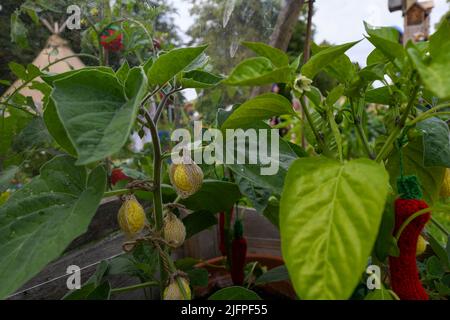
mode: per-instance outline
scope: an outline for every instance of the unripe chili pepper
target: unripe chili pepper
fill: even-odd
[[[129,177],[123,173],[122,169],[118,168],[116,168],[112,170],[111,175],[111,184],[114,185],[118,182],[122,180],[130,179],[130,177]]]
[[[232,242],[231,263],[231,274],[232,280],[235,285],[242,285],[244,281],[244,269],[246,261],[247,246],[247,242],[243,235],[243,229],[242,222],[237,218],[234,227],[234,238]]]
[[[403,300],[428,300],[428,296],[420,281],[418,268],[416,262],[416,252],[418,239],[423,228],[430,218],[430,213],[426,213],[415,218],[405,227],[400,236],[397,243],[400,253],[398,257],[389,256],[390,273],[391,285],[394,292]],[[421,199],[422,195],[416,176],[400,177],[398,184],[398,188],[401,198],[397,199],[395,203],[395,225],[394,234],[398,231],[406,220],[411,216],[419,211],[428,208],[427,203]]]

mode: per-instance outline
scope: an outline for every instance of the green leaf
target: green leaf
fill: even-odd
[[[230,209],[241,196],[238,188],[236,184],[230,182],[214,180],[205,180],[200,190],[196,193],[188,198],[181,201],[187,208],[197,211],[205,210],[214,213],[224,211]]]
[[[313,103],[315,107],[320,107],[322,104],[322,100],[323,98],[321,93],[319,89],[313,86],[311,86],[311,90],[309,91],[305,91],[305,94],[308,99]]]
[[[345,299],[349,298],[360,280],[375,242],[382,216],[388,190],[388,174],[381,165],[366,159],[353,160],[344,164],[325,158],[302,158],[293,163],[287,175],[280,205],[280,230],[283,256],[295,289],[301,299]]]
[[[450,22],[444,20],[437,32],[430,37],[429,56],[424,56],[417,48],[411,47],[407,49],[408,54],[418,71],[424,85],[438,97],[444,100],[450,99],[450,78],[448,75],[448,71],[450,68],[450,37],[448,36],[450,33]]]
[[[187,67],[198,57],[206,50],[207,46],[199,46],[201,47],[196,47],[175,49],[161,55],[152,65],[149,69],[147,73],[149,84],[154,85],[163,85],[185,69]]]
[[[253,206],[258,213],[263,213],[267,206],[269,201],[269,197],[271,196],[272,192],[270,189],[264,188],[257,185],[252,182],[246,178],[242,176],[237,174],[238,175],[234,175],[235,181],[239,187],[240,191],[244,196],[248,197]]]
[[[328,74],[336,79],[342,83],[350,82],[354,78],[356,74],[356,70],[355,66],[347,55],[343,54],[335,58],[329,65],[325,66],[324,71]],[[318,46],[313,41],[312,45],[311,50],[314,55],[324,50],[331,48],[331,46]]]
[[[52,86],[53,86],[54,82],[61,79],[68,77],[80,72],[85,72],[89,70],[99,71],[111,74],[111,75],[115,75],[115,73],[111,67],[108,67],[99,66],[95,67],[85,67],[82,69],[68,71],[63,73],[53,74],[46,74],[41,77],[46,83]]]
[[[386,204],[378,234],[375,246],[375,253],[378,259],[382,262],[386,260],[389,255],[392,245],[393,241],[393,232],[395,223],[394,200],[393,195],[390,195]]]
[[[344,44],[336,46],[332,46],[322,50],[312,56],[310,60],[302,66],[301,70],[301,74],[311,79],[319,72],[327,66],[329,65],[335,60],[341,56],[349,49],[360,41],[353,42]]]
[[[199,70],[194,70],[184,74],[182,79],[181,84],[183,88],[210,88],[218,85],[223,79],[223,78],[219,76],[205,71]]]
[[[76,151],[67,135],[67,133],[59,117],[53,100],[49,97],[47,100],[46,105],[44,111],[43,118],[48,131],[52,136],[55,141],[68,153],[73,156],[77,155]]]
[[[10,69],[18,79],[27,80],[28,76],[25,67],[20,64],[17,63],[13,61],[8,63],[8,66]]]
[[[418,176],[424,195],[426,201],[431,204],[439,200],[440,187],[445,173],[445,168],[439,167],[426,167],[423,163],[423,157],[424,159],[422,137],[411,142],[405,147],[403,149],[404,175],[414,175]],[[391,185],[397,193],[397,179],[400,175],[400,165],[399,154],[397,150],[394,150],[388,159],[386,167],[391,177]]]
[[[116,72],[116,76],[121,83],[124,84],[128,76],[129,70],[130,72],[130,67],[127,60],[125,60],[125,61]]]
[[[428,167],[437,166],[446,167],[450,168],[450,131],[447,123],[439,118],[429,118],[417,124],[417,128],[422,131],[423,135],[424,155],[424,165]]]
[[[378,104],[389,105],[392,101],[392,95],[389,87],[385,86],[377,88],[366,91],[365,100],[368,103],[374,103]]]
[[[85,298],[88,300],[108,300],[110,299],[111,289],[110,285],[108,281],[105,281],[89,293],[87,297]]]
[[[359,72],[359,76],[364,80],[368,82],[372,82],[378,80],[384,80],[384,73],[385,65],[381,63],[370,65],[369,65],[364,68]]]
[[[189,278],[190,285],[195,286],[201,287],[205,287],[208,285],[209,275],[207,270],[203,268],[194,268],[196,269],[191,269],[186,272]]]
[[[279,68],[275,68],[270,60],[264,57],[257,57],[251,58],[245,60],[236,66],[229,76],[224,82],[225,84],[235,86],[257,86],[275,83],[289,83],[293,77],[293,69],[288,66]]]
[[[106,173],[102,167],[97,167],[88,176],[85,168],[75,166],[75,159],[67,156],[58,156],[51,160],[42,167],[40,176],[36,177],[27,185],[13,194],[7,202],[0,209],[0,280],[2,284],[0,288],[0,297],[4,297],[13,292],[36,274],[51,261],[59,256],[74,238],[85,232],[102,198],[106,184]]]
[[[261,285],[273,282],[284,281],[289,280],[289,276],[288,271],[285,265],[283,265],[274,268],[266,272],[262,275],[255,281],[255,285]]]
[[[367,56],[366,63],[367,65],[371,65],[376,64],[389,62],[386,56],[382,53],[382,51],[376,48]]]
[[[343,96],[344,92],[345,89],[343,85],[339,85],[335,87],[328,93],[328,95],[326,99],[326,103],[328,106],[332,106]]]
[[[365,24],[366,31],[369,36],[367,39],[388,58],[393,61],[396,59],[402,60],[405,56],[405,51],[403,47],[399,42],[399,38],[398,31],[393,28],[389,28],[383,27],[381,28],[377,27],[373,27],[366,23]]]
[[[11,154],[11,146],[15,137],[19,134],[22,130],[33,118],[31,115],[20,110],[11,108],[8,111],[10,115],[0,119],[0,158],[7,159]]]
[[[261,300],[261,299],[255,292],[245,288],[244,287],[232,286],[233,287],[228,287],[220,290],[211,295],[208,300]]]
[[[191,257],[187,257],[185,258],[179,259],[174,262],[175,265],[178,270],[187,271],[193,269],[195,265],[196,265],[200,262],[202,262],[198,259],[196,259]]]
[[[397,300],[395,296],[391,290],[387,290],[383,285],[382,288],[373,290],[374,291],[370,291],[364,299],[365,300]]]
[[[256,97],[244,103],[232,113],[222,125],[220,129],[227,129],[238,128],[253,123],[258,120],[266,120],[276,116],[288,114],[294,115],[295,113],[289,100],[281,95],[271,93],[267,93]]]
[[[11,15],[11,28],[10,33],[11,41],[18,44],[21,48],[27,48],[29,47],[27,38],[27,34],[28,32],[23,22],[20,18],[19,16],[21,11],[17,10]]]
[[[394,42],[399,42],[399,37],[400,35],[398,30],[392,27],[379,27],[373,26],[364,21],[364,23],[365,29],[369,36],[373,36],[374,35],[387,40]]]
[[[187,239],[200,232],[212,226],[217,224],[217,218],[209,211],[202,210],[198,211],[192,213],[188,215],[183,219],[183,223],[186,229],[186,239]]]
[[[12,165],[14,166],[10,166],[4,170],[0,172],[0,194],[6,190],[11,181],[19,171],[20,168],[18,166]],[[0,205],[2,204],[1,202]]]
[[[268,59],[277,67],[283,67],[289,65],[289,58],[286,53],[277,48],[272,47],[264,43],[258,42],[253,42],[245,41],[241,43],[246,47],[250,49],[257,54]]]
[[[52,142],[51,136],[47,130],[43,120],[41,117],[36,117],[31,120],[23,130],[15,137],[12,145],[12,149],[16,152],[21,152],[29,150],[36,147],[42,147]]]
[[[441,263],[446,269],[450,269],[450,258],[446,250],[436,239],[432,234],[427,234],[429,235],[428,240],[433,251],[439,259]]]
[[[134,74],[132,84],[128,85],[128,79],[126,90],[128,94],[134,94],[129,100],[125,95],[124,89],[115,76],[98,70],[83,70],[54,82],[54,87],[51,97],[55,104],[57,113],[68,136],[78,155],[77,165],[92,163],[107,157],[119,151],[127,141],[136,117],[140,101],[145,93],[146,79],[141,69],[134,69],[136,74]]]
[[[226,166],[233,171],[233,175],[239,175],[247,179],[253,185],[262,188],[270,190],[277,195],[281,194],[286,174],[288,169],[292,162],[298,158],[297,154],[293,150],[287,142],[276,134],[274,138],[278,140],[278,154],[269,149],[267,155],[267,161],[271,164],[262,163],[260,158],[256,164],[250,164],[249,152],[245,151],[251,149],[247,138],[245,142],[245,148],[237,147],[236,157],[240,156],[244,158],[244,164],[227,164]],[[256,130],[258,142],[260,138],[259,129],[270,130],[270,126],[263,122],[256,122],[243,128],[243,130],[253,129]],[[262,175],[262,169],[271,165],[273,168],[278,167],[278,172],[273,175]],[[267,142],[268,147],[272,145],[272,137],[268,133]]]

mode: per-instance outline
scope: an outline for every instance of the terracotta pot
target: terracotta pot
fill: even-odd
[[[233,285],[231,278],[231,276],[227,270],[220,267],[224,266],[226,257],[217,257],[195,265],[198,268],[205,268],[209,273],[209,281],[207,287],[198,287],[194,288],[195,294],[198,297],[204,297],[209,295],[220,288],[228,287]],[[274,282],[259,286],[256,288],[261,288],[265,292],[281,299],[297,299],[296,295],[290,281],[281,281],[277,282]],[[249,263],[257,261],[263,266],[265,266],[269,270],[284,264],[282,258],[277,256],[258,254],[248,254],[246,258],[246,263]]]

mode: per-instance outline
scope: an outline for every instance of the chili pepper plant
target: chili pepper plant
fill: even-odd
[[[103,198],[115,197],[124,203],[118,213],[119,225],[124,233],[123,256],[102,262],[95,275],[78,290],[68,291],[65,299],[88,298],[106,299],[125,291],[157,287],[163,299],[195,299],[195,288],[208,285],[208,271],[196,267],[201,257],[173,261],[171,252],[192,235],[221,222],[220,250],[228,258],[221,268],[231,271],[234,285],[214,293],[211,298],[241,297],[260,298],[253,290],[263,283],[282,280],[290,281],[299,299],[407,299],[448,298],[449,289],[449,268],[448,231],[434,215],[449,215],[448,191],[441,194],[445,173],[450,166],[449,120],[450,108],[450,25],[445,20],[427,42],[398,44],[398,31],[394,28],[366,26],[366,38],[375,48],[367,57],[367,66],[362,68],[351,62],[345,51],[359,45],[359,41],[331,46],[312,45],[312,57],[305,62],[300,54],[293,62],[284,52],[262,43],[242,42],[242,49],[254,51],[255,56],[240,62],[229,75],[214,74],[206,55],[207,45],[168,49],[155,46],[151,31],[137,21],[121,19],[91,26],[96,33],[100,65],[56,74],[31,66],[10,65],[12,69],[23,81],[21,88],[32,86],[44,94],[42,112],[29,106],[17,90],[0,102],[2,143],[6,145],[7,129],[18,119],[26,119],[25,131],[35,122],[50,136],[54,152],[50,160],[40,167],[40,172],[2,202],[0,209],[0,297],[6,298],[62,254],[71,241],[86,231]],[[163,151],[159,129],[168,105],[181,98],[180,91],[193,88],[199,91],[218,86],[239,87],[267,86],[274,83],[282,84],[291,95],[290,99],[275,93],[264,93],[229,108],[218,108],[216,121],[203,126],[224,131],[228,129],[271,129],[268,120],[275,117],[284,119],[273,128],[285,128],[283,137],[277,134],[279,171],[274,175],[261,175],[260,170],[266,164],[200,164],[193,161],[192,149],[183,150],[184,163],[170,163],[171,151]],[[246,265],[245,220],[238,207],[238,202],[252,206],[280,230],[284,266],[268,271],[261,265]],[[147,59],[136,65],[125,62],[116,70],[106,65],[109,50],[131,54],[129,36],[133,28],[140,29],[152,48]],[[135,132],[150,132],[152,147],[134,157],[131,166],[117,160]],[[139,278],[139,284],[123,288],[112,288],[107,278],[120,270]],[[322,92],[314,86],[315,76],[322,70],[339,82],[330,92]],[[416,257],[416,246],[420,233],[428,245],[424,256]],[[2,169],[2,185],[17,173],[12,165]],[[413,193],[401,183],[409,179],[420,193]],[[300,101],[301,109],[292,108],[292,100]],[[380,270],[370,274],[365,270]]]

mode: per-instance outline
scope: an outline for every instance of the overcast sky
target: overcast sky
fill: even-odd
[[[315,4],[316,12],[313,18],[313,21],[316,27],[315,41],[319,43],[325,40],[331,43],[338,44],[357,40],[363,38],[364,30],[363,21],[366,21],[373,25],[382,26],[396,26],[403,27],[403,19],[400,12],[390,13],[387,6],[388,0],[316,0]],[[178,15],[175,20],[182,31],[186,31],[192,23],[193,20],[189,13],[190,1],[186,0],[170,0],[178,10]],[[347,52],[352,60],[358,62],[362,65],[365,65],[365,58],[373,48],[371,44],[365,40],[357,45]],[[432,14],[431,25],[434,31],[434,25],[449,9],[449,4],[444,0],[434,0],[435,4]],[[232,0],[223,0],[226,1],[234,1]]]

